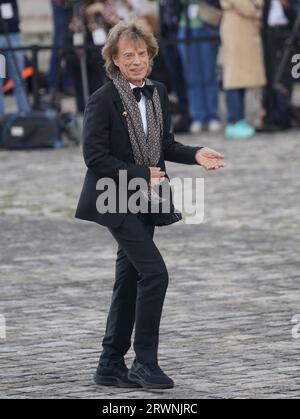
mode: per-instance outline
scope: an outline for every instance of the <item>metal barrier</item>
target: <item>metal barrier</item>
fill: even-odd
[[[33,74],[33,109],[39,109],[40,105],[39,84],[39,79],[38,75],[39,71],[39,53],[42,51],[47,51],[58,50],[62,58],[66,53],[80,50],[89,51],[97,51],[101,50],[101,46],[90,45],[84,44],[76,46],[67,45],[58,47],[52,44],[39,46],[34,44],[35,45],[24,46],[13,48],[1,48],[1,53],[12,51],[23,51],[25,52],[30,51],[32,56],[32,66],[35,70]],[[191,44],[195,42],[220,42],[221,40],[219,35],[212,35],[210,36],[189,37],[184,39],[170,38],[165,38],[159,37],[158,40],[160,45],[177,45],[181,43]],[[291,33],[286,32],[281,34],[282,37],[288,39],[289,41]],[[300,34],[293,39],[296,40],[298,45],[300,45]],[[268,31],[264,31],[265,35]]]

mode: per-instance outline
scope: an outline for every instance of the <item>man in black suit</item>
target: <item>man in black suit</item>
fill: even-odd
[[[168,96],[163,84],[148,80],[154,58],[158,52],[157,42],[153,35],[132,23],[121,22],[112,29],[102,53],[106,64],[106,71],[112,81],[94,93],[90,98],[85,111],[83,135],[83,151],[85,162],[88,168],[76,215],[77,218],[92,221],[107,227],[119,245],[116,264],[116,277],[103,345],[98,368],[94,378],[97,384],[124,387],[172,388],[175,384],[159,367],[157,357],[159,338],[159,328],[163,304],[168,284],[168,272],[163,259],[153,240],[155,226],[172,224],[182,218],[175,209],[170,197],[170,212],[151,212],[152,204],[156,199],[159,203],[161,198],[160,192],[155,194],[155,189],[167,181],[165,160],[179,163],[201,165],[208,170],[218,169],[224,166],[224,156],[209,148],[185,146],[175,141],[170,129],[170,117]],[[119,193],[121,188],[125,189],[129,182],[134,179],[144,180],[147,187],[144,191],[147,210],[136,213],[130,209],[129,198],[126,212],[120,209]],[[107,191],[100,184],[104,177],[113,180],[116,186],[114,199],[117,210],[99,208],[99,198]],[[125,365],[124,357],[130,347],[134,322],[135,326],[134,348],[136,357],[129,371]],[[124,187],[124,172],[127,182]]]

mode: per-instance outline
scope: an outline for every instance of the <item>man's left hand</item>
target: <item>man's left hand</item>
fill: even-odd
[[[203,169],[209,170],[213,170],[225,167],[224,160],[224,155],[211,149],[207,147],[205,147],[200,150],[197,151],[195,158],[198,164],[205,168]]]

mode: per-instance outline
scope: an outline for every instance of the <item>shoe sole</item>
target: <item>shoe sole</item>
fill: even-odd
[[[174,387],[174,384],[159,384],[149,383],[145,381],[139,377],[135,374],[131,372],[129,373],[128,374],[128,379],[136,383],[140,384],[143,388],[150,389],[170,389]]]
[[[101,376],[96,373],[94,375],[94,381],[97,385],[104,386],[114,387],[123,388],[139,388],[141,387],[138,383],[132,382],[131,383],[122,381],[116,377],[110,376]]]

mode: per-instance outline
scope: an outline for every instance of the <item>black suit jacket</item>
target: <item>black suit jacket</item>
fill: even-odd
[[[98,180],[105,177],[114,179],[118,186],[119,170],[127,170],[128,183],[131,179],[138,177],[150,181],[150,169],[145,166],[140,166],[135,164],[129,136],[126,117],[122,116],[125,110],[118,92],[113,83],[109,82],[90,96],[85,110],[83,130],[83,156],[88,169],[85,178],[75,217],[83,220],[92,221],[108,227],[119,227],[127,213],[98,213],[96,206],[96,202],[99,196],[103,191],[95,190]],[[163,112],[164,132],[161,157],[157,166],[166,171],[165,160],[189,165],[198,164],[195,159],[195,153],[203,147],[193,147],[184,145],[175,141],[174,136],[171,132],[171,117],[169,109],[169,100],[165,86],[158,82],[153,82],[158,90]],[[174,215],[170,214],[157,215],[154,225],[166,225],[174,222]]]

